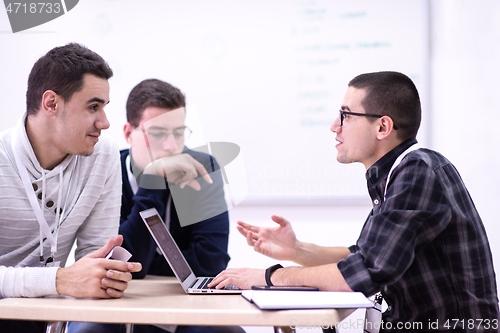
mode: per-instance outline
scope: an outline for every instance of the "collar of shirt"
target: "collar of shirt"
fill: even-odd
[[[409,139],[403,142],[390,151],[381,158],[368,169],[365,175],[367,182],[368,191],[374,205],[377,205],[382,202],[383,195],[385,187],[385,183],[389,172],[399,155],[400,155],[411,146],[417,143],[417,139]]]

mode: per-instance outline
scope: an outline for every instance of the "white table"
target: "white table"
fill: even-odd
[[[115,323],[197,325],[260,326],[289,327],[301,323],[330,323],[334,325],[352,313],[356,309],[326,309],[262,311],[239,295],[187,295],[175,278],[149,276],[142,280],[132,280],[122,299],[77,299],[65,297],[35,298],[9,298],[0,300],[0,319],[39,320],[53,322],[83,321],[90,322]]]

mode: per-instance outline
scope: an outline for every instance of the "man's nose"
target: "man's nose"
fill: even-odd
[[[102,110],[103,111],[99,112],[98,118],[95,123],[95,127],[101,130],[108,129],[110,126],[110,124],[107,118],[106,113]]]
[[[178,146],[177,142],[175,139],[174,135],[172,133],[168,134],[168,135],[166,139],[165,138],[162,144],[162,147],[164,151],[171,151],[173,152],[177,150]]]
[[[331,131],[337,133],[341,132],[342,128],[341,124],[340,123],[340,117],[337,117],[333,122],[330,128]]]

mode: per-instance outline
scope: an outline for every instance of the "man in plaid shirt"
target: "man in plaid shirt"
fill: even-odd
[[[212,284],[218,288],[231,284],[244,288],[262,284],[315,286],[321,290],[340,291],[359,291],[369,296],[381,291],[388,306],[382,317],[381,331],[428,331],[485,332],[498,331],[499,314],[496,281],[490,248],[484,227],[472,200],[457,170],[445,157],[429,149],[416,149],[416,137],[421,118],[421,105],[416,87],[407,76],[396,72],[379,72],[359,75],[350,82],[341,107],[340,116],[330,127],[336,136],[339,163],[361,162],[365,165],[368,189],[373,205],[356,245],[349,248],[335,247],[323,247],[298,241],[289,222],[278,215],[271,218],[280,225],[275,228],[256,227],[239,221],[238,229],[258,252],[279,260],[291,260],[303,266],[283,268],[274,266],[267,270],[253,269],[229,269],[219,274]]]

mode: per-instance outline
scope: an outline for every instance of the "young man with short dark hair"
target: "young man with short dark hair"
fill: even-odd
[[[410,78],[398,72],[379,72],[359,75],[350,82],[342,104],[339,117],[332,124],[331,131],[336,133],[337,160],[342,163],[360,162],[365,166],[368,189],[373,205],[356,245],[349,247],[323,247],[298,241],[289,222],[280,216],[271,216],[278,228],[262,228],[239,222],[239,230],[256,251],[279,260],[291,260],[303,266],[282,268],[275,266],[269,270],[247,269],[228,269],[215,278],[212,284],[220,288],[230,283],[243,288],[270,283],[276,285],[304,285],[332,291],[361,291],[368,297],[380,291],[389,306],[383,317],[382,331],[404,331],[405,326],[397,323],[422,323],[420,331],[489,332],[498,330],[499,313],[496,282],[491,252],[484,227],[472,200],[456,169],[445,157],[434,151],[416,147],[416,135],[420,124],[421,114],[420,102],[417,90]]]
[[[27,112],[15,127],[0,134],[0,193],[0,209],[2,213],[0,220],[0,297],[36,297],[60,294],[75,297],[120,298],[132,277],[131,272],[141,271],[140,263],[128,263],[104,259],[113,247],[121,244],[123,238],[118,235],[120,200],[120,168],[116,145],[109,137],[100,134],[110,126],[103,108],[109,101],[109,87],[108,80],[112,75],[111,69],[99,55],[83,46],[74,43],[54,48],[36,62],[28,78],[27,103]],[[44,323],[9,321],[0,321],[0,329],[13,330],[44,331]],[[63,267],[76,239],[77,245],[75,256],[76,262],[68,267]]]

